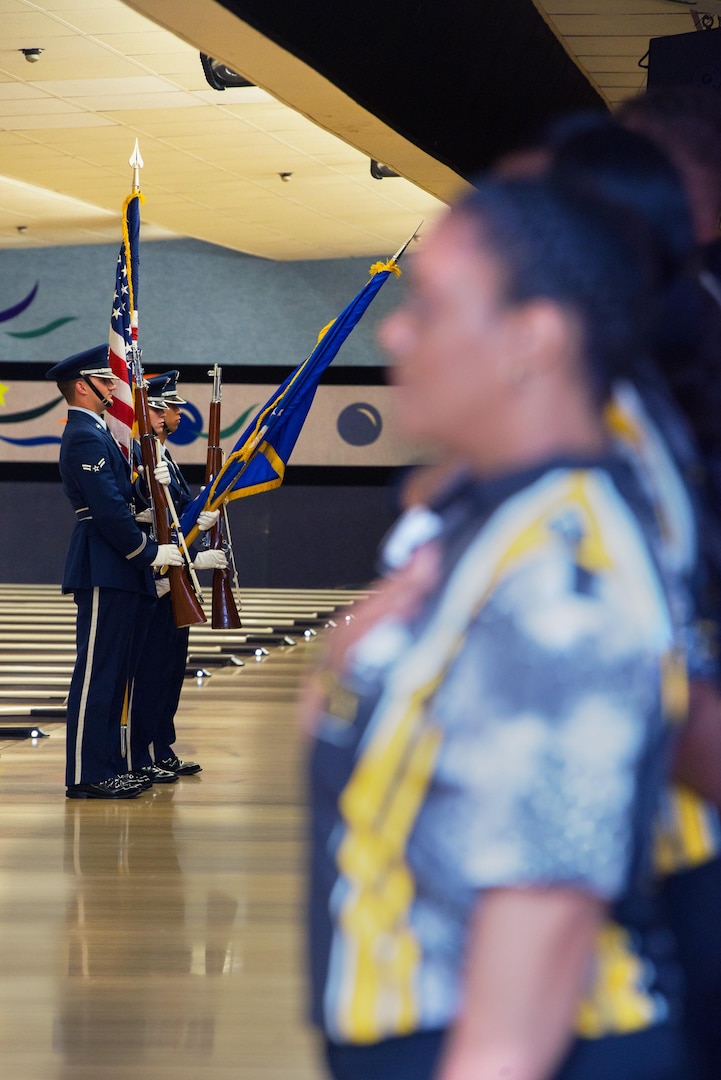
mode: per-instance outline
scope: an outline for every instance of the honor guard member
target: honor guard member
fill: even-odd
[[[68,416],[61,444],[59,467],[64,489],[77,518],[70,542],[62,584],[63,593],[72,592],[77,606],[77,656],[69,693],[67,712],[66,797],[113,799],[134,797],[148,785],[129,776],[121,745],[121,723],[127,687],[137,661],[139,628],[154,594],[151,566],[182,565],[182,555],[175,545],[159,545],[141,530],[134,518],[133,492],[129,465],[102,417],[112,403],[116,380],[107,362],[108,346],[101,345],[62,360],[48,371],[45,377],[55,381],[68,404]]]
[[[198,763],[179,759],[173,748],[176,738],[174,717],[178,707],[187,661],[189,627],[178,628],[175,624],[167,577],[157,574],[155,582],[157,600],[150,617],[147,640],[152,646],[143,652],[136,672],[129,715],[131,768],[150,778],[153,783],[170,783],[180,776],[194,774],[202,770]],[[169,470],[170,480],[169,490],[175,510],[179,516],[193,497],[190,488],[166,446],[166,438],[177,430],[182,418],[181,406],[187,402],[177,392],[178,370],[173,370],[147,380],[148,401],[153,429],[160,443],[162,457]],[[223,551],[200,551],[195,556],[194,569],[226,568],[227,561]],[[201,512],[198,519],[198,526],[202,533],[216,523],[220,512]],[[135,488],[140,499],[148,500],[142,480]],[[146,511],[138,516],[146,520]]]

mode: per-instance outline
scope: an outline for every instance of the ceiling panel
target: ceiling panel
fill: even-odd
[[[73,113],[82,112],[82,108],[67,101],[51,98],[47,95],[40,95],[22,98],[16,97],[5,100],[0,94],[0,117],[21,116],[35,116],[39,115],[53,117],[60,113]]]
[[[11,47],[21,48],[30,43],[35,46],[40,46],[44,44],[45,39],[67,35],[72,35],[73,31],[68,24],[43,12],[42,5],[28,5],[15,12],[3,13],[2,28],[3,48]]]
[[[43,132],[53,129],[76,128],[99,126],[112,122],[103,117],[82,111],[72,112],[68,110],[55,116],[49,111],[41,115],[7,116],[2,118],[2,127],[7,130],[26,131],[35,131],[37,138],[42,139]],[[4,162],[2,166],[7,175],[15,175],[14,162]],[[33,181],[41,178],[33,176]]]
[[[17,99],[44,98],[46,95],[45,91],[38,86],[34,85],[32,86],[15,82],[8,78],[0,80],[3,83],[2,102],[11,101]]]
[[[12,242],[1,246],[21,248],[31,246],[35,247],[52,246],[70,243],[68,231],[72,230],[72,243],[79,244],[115,242],[118,237],[118,226],[116,214],[90,204],[84,204],[79,200],[0,177],[0,236],[12,237]],[[165,239],[169,235],[164,231],[148,225],[146,232],[147,239]]]
[[[82,12],[89,9],[105,7],[103,0],[48,0],[42,5],[45,10],[55,12],[61,15],[65,15],[69,12]]]
[[[191,235],[267,257],[283,258],[378,254],[401,243],[409,215],[434,218],[443,204],[402,178],[383,181],[395,186],[392,200],[383,195],[382,184],[366,178],[369,159],[256,87],[218,93],[207,85],[196,48],[115,0],[0,0],[0,147],[4,148],[0,168],[8,179],[32,185],[33,194],[22,206],[22,184],[17,188],[11,208],[28,227],[20,236],[5,212],[0,223],[0,245],[79,242],[74,235],[98,234],[97,214],[118,215],[132,177],[127,161],[138,136],[146,166],[141,179],[148,200],[143,212],[144,236],[152,224],[164,235]],[[80,198],[68,202],[55,230],[38,231],[37,200],[49,176],[53,191]],[[37,64],[29,65],[18,50],[38,46],[44,50]],[[281,183],[278,173],[294,173],[295,187]],[[50,193],[48,218],[54,205]]]
[[[117,5],[110,5],[99,2],[86,5],[80,5],[68,10],[54,9],[56,14],[65,18],[72,26],[74,30],[86,35],[101,38],[108,35],[119,35],[131,41],[132,35],[138,35],[139,40],[158,28],[149,25],[147,19],[133,11]]]

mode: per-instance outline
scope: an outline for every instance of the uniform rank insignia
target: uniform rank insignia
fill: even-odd
[[[104,466],[107,460],[103,457],[95,464],[82,464],[82,468],[84,471],[99,472]]]

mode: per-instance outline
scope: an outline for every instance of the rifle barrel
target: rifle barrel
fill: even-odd
[[[168,544],[173,542],[168,521],[166,496],[163,486],[155,479],[154,470],[157,463],[155,437],[152,430],[146,388],[143,382],[142,371],[138,361],[136,368],[135,410],[146,482],[150,493],[157,544]],[[176,626],[180,628],[206,622],[206,617],[188,578],[187,568],[183,566],[173,566],[168,568],[171,601]]]
[[[238,629],[242,625],[233,593],[230,568],[214,570],[212,584],[212,609],[211,624],[214,629]],[[208,373],[213,376],[213,391],[210,406],[208,432],[208,443],[205,480],[206,486],[211,483],[222,467],[222,450],[220,445],[221,391],[221,368],[217,365]],[[208,532],[208,543],[211,550],[223,549],[225,545],[224,531],[220,519]]]

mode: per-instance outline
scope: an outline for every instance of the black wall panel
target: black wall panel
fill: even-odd
[[[375,576],[374,564],[377,545],[393,518],[391,493],[385,485],[296,485],[287,483],[275,491],[236,501],[229,506],[234,547],[241,587],[327,588],[363,585]],[[3,582],[52,584],[61,582],[65,555],[75,518],[58,482],[0,482],[0,503],[6,523],[0,533],[0,571]],[[11,519],[22,523],[22,528],[6,524]]]

